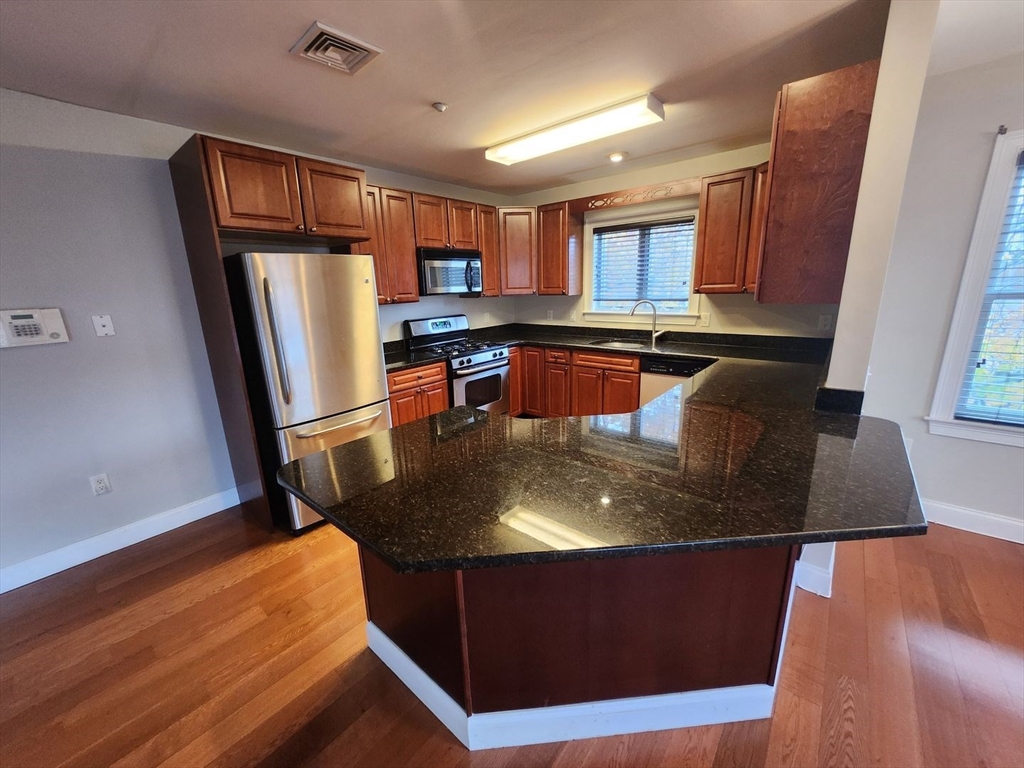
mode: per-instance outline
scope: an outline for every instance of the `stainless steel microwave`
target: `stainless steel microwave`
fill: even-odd
[[[478,295],[482,292],[481,256],[478,252],[468,251],[462,253],[421,249],[419,256],[421,293],[425,295],[449,294]]]

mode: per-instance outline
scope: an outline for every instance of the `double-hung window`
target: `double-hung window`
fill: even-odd
[[[1024,445],[1024,130],[998,137],[971,244],[929,423],[929,432],[1013,445]]]
[[[595,226],[593,233],[592,295],[591,310],[598,312],[627,313],[637,301],[645,299],[657,304],[658,312],[673,315],[689,315],[693,268],[695,220],[693,216],[682,216],[673,219],[630,223],[611,226]]]

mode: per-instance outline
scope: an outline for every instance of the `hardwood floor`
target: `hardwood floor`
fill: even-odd
[[[0,767],[47,766],[486,766],[490,768],[541,766],[1024,766],[1024,547],[933,525],[926,537],[839,544],[833,597],[830,601],[798,590],[772,720],[468,753],[365,647],[363,602],[355,546],[338,531],[325,526],[300,538],[266,534],[231,510],[0,597]]]

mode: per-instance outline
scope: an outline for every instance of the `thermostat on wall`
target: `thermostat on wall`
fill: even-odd
[[[61,343],[70,340],[59,308],[47,308],[45,309],[30,309],[0,310],[0,347],[9,347]]]

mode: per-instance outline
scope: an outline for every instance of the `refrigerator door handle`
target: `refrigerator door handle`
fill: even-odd
[[[265,303],[270,325],[271,338],[277,370],[282,390],[282,394],[285,404],[291,404],[291,387],[280,338],[280,333],[273,303],[273,294],[269,278],[264,277],[263,283]]]
[[[374,413],[364,417],[335,426],[316,431],[296,434],[295,437],[301,439],[308,439],[318,437],[328,433],[343,429],[363,423],[377,419],[383,414],[383,410],[379,410]]]

